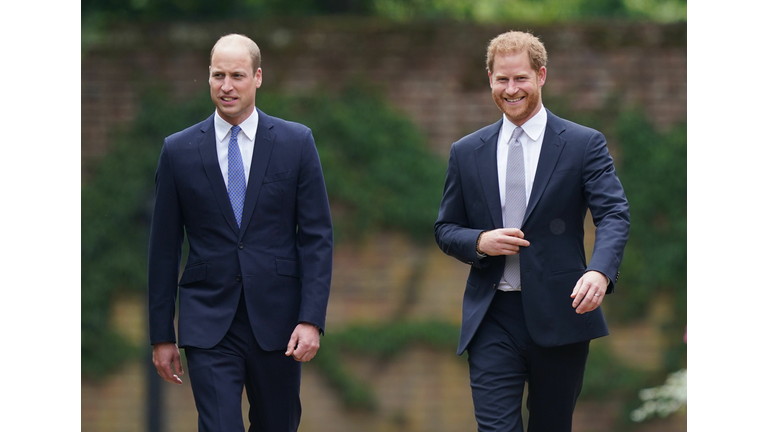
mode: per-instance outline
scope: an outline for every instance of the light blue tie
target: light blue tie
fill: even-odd
[[[522,145],[519,139],[524,130],[520,127],[516,127],[509,142],[506,177],[505,215],[504,228],[521,228],[526,209],[526,196],[525,169]],[[519,290],[521,286],[521,279],[519,255],[507,255],[503,276],[505,281],[515,290]]]
[[[246,189],[246,182],[242,158],[237,139],[238,134],[241,129],[238,125],[231,128],[231,134],[228,149],[228,193],[236,219],[239,228],[241,224],[242,212]]]

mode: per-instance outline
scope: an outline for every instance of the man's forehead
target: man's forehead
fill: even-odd
[[[251,69],[251,56],[246,52],[223,52],[219,53],[218,51],[212,56],[210,67],[213,69],[219,68],[236,69],[240,68],[245,69]]]
[[[240,69],[245,70],[250,70],[250,65],[246,63],[242,62],[231,62],[227,61],[223,62],[214,62],[208,67],[213,70],[220,69],[229,69],[236,70]]]
[[[530,74],[537,73],[534,68],[529,59],[523,62],[516,62],[509,57],[515,57],[517,53],[509,53],[507,54],[499,54],[495,56],[493,71],[494,74],[501,73],[500,69],[504,68],[506,73],[523,74]]]

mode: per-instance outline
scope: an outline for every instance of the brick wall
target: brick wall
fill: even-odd
[[[98,44],[90,47],[82,60],[82,156],[85,163],[101,156],[109,149],[108,132],[113,126],[131,121],[137,108],[137,93],[149,79],[168,82],[179,99],[207,92],[207,68],[210,49],[218,36],[231,32],[247,33],[261,46],[263,60],[264,88],[276,88],[298,94],[324,89],[338,89],[350,80],[360,78],[383,91],[389,101],[410,116],[428,137],[431,147],[440,154],[447,155],[451,143],[460,137],[500,118],[501,114],[491,100],[484,60],[486,44],[492,37],[515,26],[477,26],[465,24],[432,23],[407,26],[375,21],[309,20],[296,23],[278,22],[189,25],[183,24],[115,28]],[[621,104],[642,107],[657,126],[663,129],[686,119],[687,100],[686,73],[686,25],[603,23],[598,25],[535,27],[519,26],[540,36],[547,47],[549,56],[548,75],[543,99],[546,106],[548,97],[566,100],[576,109],[595,110],[616,97]]]

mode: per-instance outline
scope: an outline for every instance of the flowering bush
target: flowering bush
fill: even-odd
[[[655,414],[663,418],[675,412],[687,403],[687,369],[682,369],[667,376],[666,382],[661,386],[644,389],[639,392],[639,398],[644,402],[642,406],[632,411],[629,417],[636,422],[641,422]],[[684,340],[687,344],[687,327],[684,336]]]
[[[639,392],[639,398],[644,401],[643,405],[633,411],[630,415],[631,419],[636,422],[640,422],[654,415],[664,418],[680,409],[687,401],[687,369],[682,369],[678,371],[671,373],[663,385],[657,387],[644,389]]]

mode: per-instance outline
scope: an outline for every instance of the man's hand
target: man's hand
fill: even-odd
[[[319,329],[312,324],[304,323],[299,323],[292,334],[287,347],[286,356],[292,356],[296,361],[306,362],[311,360],[316,354],[320,346],[320,338]]]
[[[607,290],[609,281],[607,277],[601,273],[596,271],[587,271],[577,282],[570,297],[574,299],[572,307],[576,308],[576,313],[581,314],[594,310],[601,304]]]
[[[484,232],[481,235],[478,247],[479,251],[489,256],[508,255],[514,255],[519,253],[521,247],[526,247],[530,245],[528,241],[523,239],[524,235],[520,229],[514,228],[503,228]]]
[[[175,343],[171,342],[165,342],[163,343],[158,343],[153,346],[153,362],[160,376],[167,381],[176,384],[183,384],[179,376],[184,374],[180,358],[180,353]],[[178,374],[174,374],[174,370],[172,369],[171,364]]]

